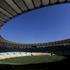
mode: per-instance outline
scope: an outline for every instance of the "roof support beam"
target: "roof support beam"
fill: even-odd
[[[21,11],[13,1],[14,0],[4,0],[17,12],[17,13],[21,13]]]
[[[34,7],[33,2],[32,4],[32,0],[24,0],[29,9],[33,9]]]
[[[49,4],[49,0],[42,0],[42,4],[44,5],[48,5]]]
[[[12,15],[8,13],[8,12],[1,8],[0,7],[0,12],[1,12],[9,17],[12,17]]]
[[[20,7],[22,11],[26,11],[27,9],[23,1],[24,0],[14,0],[15,3]]]
[[[41,0],[33,0],[33,1],[35,5],[35,7],[40,7],[41,5]]]
[[[11,8],[13,7],[9,7],[11,6],[6,2],[5,1],[5,0],[3,1],[5,2],[0,3],[0,7],[2,8],[9,13],[14,16],[18,14]]]

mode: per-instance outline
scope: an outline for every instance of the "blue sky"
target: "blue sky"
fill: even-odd
[[[41,42],[45,42],[52,41],[60,40],[70,38],[70,4],[63,4],[59,5],[56,5],[48,7],[46,7],[32,11],[21,15],[14,18],[8,22],[6,23],[8,24],[4,25],[0,31],[0,33],[5,39],[16,42],[25,43]]]

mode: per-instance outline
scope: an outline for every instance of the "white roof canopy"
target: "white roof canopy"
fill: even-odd
[[[30,11],[34,9],[40,8],[46,6],[48,6],[56,4],[63,3],[70,2],[70,0],[0,0],[0,27],[1,27],[9,20],[15,16],[17,16],[17,15],[25,12]]]

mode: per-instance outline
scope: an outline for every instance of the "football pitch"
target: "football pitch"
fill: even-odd
[[[1,60],[0,59],[0,64],[4,64],[17,65],[26,65],[31,64],[44,63],[53,62],[60,61],[66,58],[63,56],[51,55],[53,56],[45,55],[40,55],[38,56],[25,56],[21,57],[9,58]]]

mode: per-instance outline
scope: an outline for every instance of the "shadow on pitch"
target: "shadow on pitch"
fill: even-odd
[[[50,70],[56,69],[54,70],[58,69],[63,70],[63,69],[67,70],[68,69],[69,70],[70,68],[69,64],[70,66],[70,56],[64,56],[67,58],[61,61],[49,63],[41,63],[37,64],[23,65],[12,65],[4,64],[0,64],[0,70],[49,70],[52,69]]]

